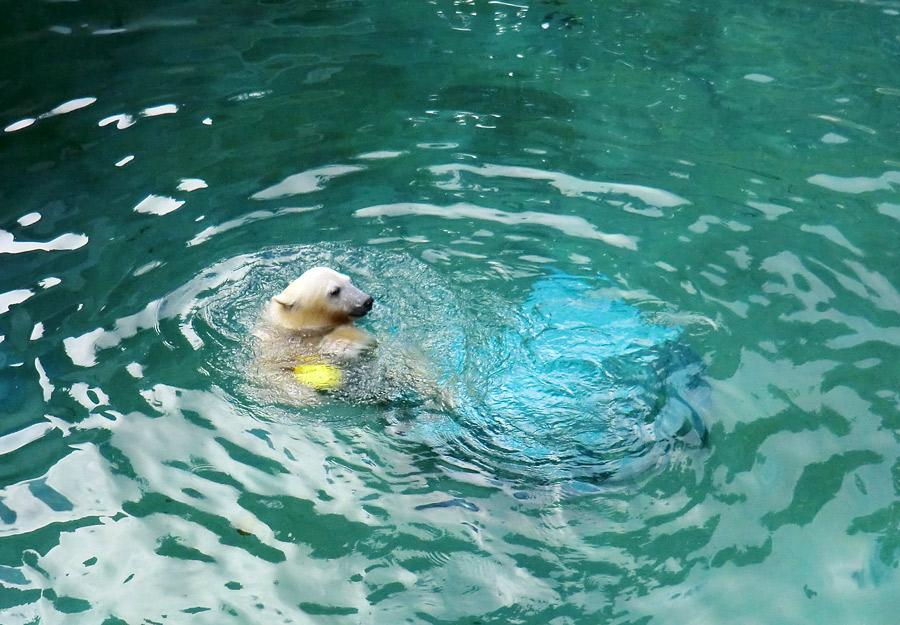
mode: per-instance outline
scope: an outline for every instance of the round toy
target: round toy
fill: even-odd
[[[319,391],[327,391],[332,390],[340,386],[341,380],[341,371],[333,365],[324,363],[308,364],[300,364],[294,368],[294,378],[301,383],[309,387]]]

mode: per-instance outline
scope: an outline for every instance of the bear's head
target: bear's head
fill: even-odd
[[[365,315],[373,308],[373,298],[353,285],[349,277],[325,267],[313,267],[289,284],[285,290],[271,299],[269,305],[270,316],[276,324],[289,330],[316,332],[327,331],[342,325],[352,324],[354,320]]]

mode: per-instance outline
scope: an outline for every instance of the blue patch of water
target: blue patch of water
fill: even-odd
[[[703,365],[680,340],[681,328],[658,325],[650,321],[633,306],[601,296],[591,283],[609,280],[580,278],[558,272],[534,283],[517,316],[507,315],[516,323],[482,345],[469,346],[470,353],[456,353],[460,376],[467,381],[458,392],[458,414],[422,419],[412,431],[425,440],[466,446],[488,470],[528,477],[532,485],[544,481],[575,480],[603,483],[637,477],[666,462],[666,453],[676,441],[701,446],[707,430],[698,412],[707,409],[709,390],[702,378]]]

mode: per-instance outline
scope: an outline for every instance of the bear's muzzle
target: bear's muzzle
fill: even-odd
[[[352,317],[359,318],[365,316],[372,309],[374,302],[372,297],[363,293],[365,297],[358,305],[354,307],[350,314]]]

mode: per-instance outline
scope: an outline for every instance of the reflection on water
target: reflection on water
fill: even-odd
[[[393,205],[367,207],[356,211],[355,217],[374,217],[420,215],[455,219],[492,221],[507,225],[534,224],[553,228],[567,235],[599,240],[614,246],[633,249],[637,247],[633,238],[625,235],[607,234],[596,230],[591,224],[581,217],[534,212],[508,212],[466,204],[457,204],[445,207],[422,204],[397,204]]]
[[[5,230],[0,230],[0,253],[16,254],[25,252],[42,251],[74,250],[84,246],[89,242],[88,237],[82,234],[66,233],[45,242],[16,240],[15,236],[11,233]]]
[[[366,0],[216,4],[198,1],[168,5],[57,3],[9,5],[0,24],[4,103],[0,107],[0,592],[1,623],[322,622],[598,622],[883,623],[897,612],[900,393],[896,373],[900,337],[898,264],[897,9],[889,3],[825,2],[812,11],[785,3],[585,2],[479,3],[444,0],[383,6]],[[277,401],[245,375],[251,357],[247,337],[263,301],[311,264],[330,264],[352,275],[379,302],[365,323],[383,342],[378,368],[405,350],[420,350],[439,382],[462,398],[451,411],[400,395],[381,403],[330,401],[301,408]]]

